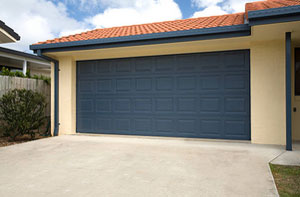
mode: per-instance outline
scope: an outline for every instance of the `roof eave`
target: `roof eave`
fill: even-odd
[[[20,39],[20,36],[11,28],[4,23],[4,22],[0,20],[0,28],[1,28],[14,39],[17,41],[21,40]]]
[[[249,11],[248,14],[248,18],[249,24],[250,26],[267,24],[278,23],[286,22],[299,21],[300,19],[300,5],[295,5],[297,6],[292,6],[276,8],[267,9],[263,10]]]
[[[26,58],[28,58],[41,61],[48,62],[47,60],[43,58],[36,55],[23,52],[14,50],[8,48],[0,47],[0,52],[7,53],[5,54],[10,54]]]
[[[138,35],[128,36],[109,38],[88,40],[68,42],[47,44],[33,45],[29,48],[35,52],[39,50],[43,52],[56,52],[63,51],[82,50],[106,48],[141,45],[152,44],[158,44],[176,42],[180,42],[198,40],[216,39],[221,38],[236,37],[247,36],[251,35],[251,29],[248,24],[241,24],[243,25],[238,25],[197,29],[178,31],[157,33]]]

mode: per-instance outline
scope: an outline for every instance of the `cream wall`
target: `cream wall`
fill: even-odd
[[[252,36],[237,38],[200,41],[177,43],[116,48],[66,52],[50,53],[46,55],[59,60],[60,70],[59,75],[59,123],[60,121],[59,135],[76,133],[76,61],[81,60],[102,59],[128,57],[188,53],[234,50],[241,49],[250,49],[251,91],[251,142],[262,144],[279,144],[284,145],[286,140],[285,99],[285,31],[293,31],[292,35],[296,35],[300,30],[300,23],[294,23],[270,25],[256,26],[252,28]],[[293,30],[294,27],[299,27],[299,30]]]
[[[283,39],[278,41],[258,42],[253,42],[251,45],[250,59],[251,65],[251,108],[251,135],[252,143],[275,144],[285,144],[286,137],[285,102],[285,42]]]
[[[59,63],[59,70],[60,68],[59,75],[59,124],[60,122],[59,129],[59,134],[61,135],[68,134],[72,134],[76,133],[76,63],[73,58],[69,57],[62,57],[58,59]]]

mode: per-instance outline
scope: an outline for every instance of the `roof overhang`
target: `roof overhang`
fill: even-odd
[[[0,57],[3,58],[18,61],[27,61],[33,63],[37,65],[41,65],[41,67],[48,68],[50,68],[50,64],[51,65],[49,61],[41,57],[35,55],[22,52],[13,50],[11,49],[0,47]]]
[[[297,6],[292,6],[286,7],[267,9],[263,10],[249,11],[248,13],[248,17],[249,25],[251,26],[268,24],[277,23],[287,22],[298,21],[300,20],[300,5],[295,5]]]
[[[6,43],[15,42],[19,40],[20,40],[20,36],[15,32],[14,31],[14,30],[9,27],[3,22],[0,19],[0,43]]]
[[[50,52],[72,51],[77,50],[86,50],[108,48],[134,46],[153,44],[158,44],[180,42],[185,42],[189,41],[202,40],[215,39],[236,37],[249,36],[251,35],[251,29],[248,24],[244,24],[240,25],[229,26],[208,28],[202,29],[198,29],[179,31],[168,32],[148,34],[129,36],[110,38],[88,40],[58,43],[35,45],[31,45],[30,49],[39,54]]]

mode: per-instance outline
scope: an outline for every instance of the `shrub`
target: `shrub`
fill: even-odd
[[[15,71],[14,74],[17,78],[18,77],[24,78],[25,76],[22,72],[18,71]]]
[[[17,136],[30,135],[32,139],[35,138],[35,133],[36,135],[38,129],[43,125],[45,120],[46,120],[45,113],[46,104],[45,97],[41,94],[37,92],[30,90],[21,89],[21,90],[16,89],[8,92],[9,93],[4,94],[2,98],[0,98],[0,117],[1,125],[3,132],[4,136],[9,137],[15,141]]]
[[[4,67],[2,67],[1,74],[1,75],[8,76],[15,76],[13,72],[12,72],[8,69]]]

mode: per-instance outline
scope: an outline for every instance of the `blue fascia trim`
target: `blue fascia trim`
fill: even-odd
[[[58,100],[59,98],[59,85],[58,87],[59,81],[59,61],[58,61],[54,59],[49,57],[42,54],[41,50],[38,50],[36,51],[38,56],[43,58],[49,61],[54,63],[54,136],[58,136],[59,130],[59,114],[58,116],[59,104]]]
[[[286,32],[286,36],[285,34],[286,40],[286,150],[292,151],[292,120],[291,116],[292,114],[291,91],[291,55],[292,51],[291,46],[291,32]]]
[[[298,21],[300,20],[300,5],[295,5],[297,6],[292,6],[277,8],[267,9],[263,10],[249,11],[248,14],[249,25],[251,26],[258,25],[276,23]]]
[[[43,50],[55,49],[55,51],[60,48],[64,48],[66,49],[70,48],[73,50],[77,50],[73,47],[82,47],[84,48],[88,46],[103,45],[108,45],[115,44],[139,42],[148,41],[149,44],[157,42],[157,40],[161,40],[165,39],[172,40],[171,42],[174,42],[175,38],[186,38],[197,37],[197,39],[209,39],[214,39],[228,37],[229,34],[232,34],[233,37],[238,36],[247,36],[251,35],[251,29],[246,23],[241,25],[227,26],[221,27],[217,27],[201,29],[186,30],[169,32],[157,33],[139,35],[129,36],[116,37],[112,38],[96,39],[90,40],[78,41],[58,43],[48,44],[34,45],[30,45],[30,49],[35,51],[38,50]]]

